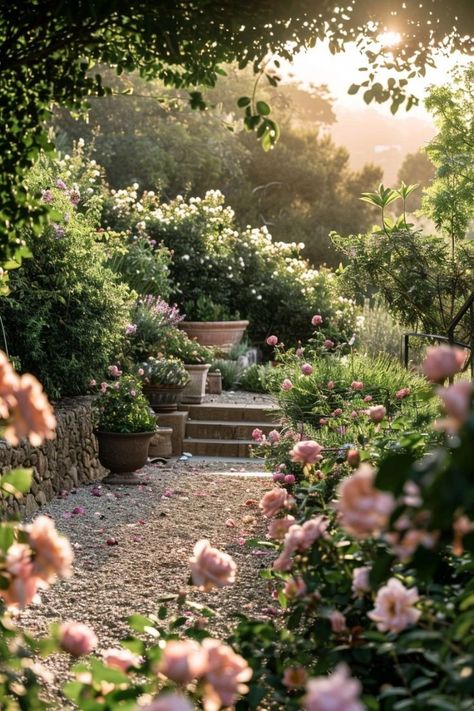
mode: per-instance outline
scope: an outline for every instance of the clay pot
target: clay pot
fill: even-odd
[[[185,387],[180,385],[148,385],[144,384],[142,389],[144,394],[147,398],[153,410],[158,413],[161,412],[163,413],[176,411]]]
[[[208,346],[215,346],[225,352],[229,352],[233,345],[240,343],[247,327],[250,321],[241,320],[243,321],[218,321],[200,322],[184,321],[179,323],[179,327],[186,332],[189,338],[197,340],[201,345]]]
[[[204,364],[190,365],[186,364],[184,366],[190,377],[190,381],[184,390],[181,401],[187,404],[200,404],[204,401],[206,387],[207,375],[209,370],[210,364]]]
[[[143,467],[146,463],[148,458],[148,451],[150,442],[156,432],[126,433],[95,432],[98,442],[98,453],[99,459],[102,465],[114,473],[121,473],[132,472]]]

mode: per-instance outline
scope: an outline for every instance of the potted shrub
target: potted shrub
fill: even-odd
[[[143,395],[140,381],[132,376],[126,375],[121,377],[111,384],[105,383],[101,385],[100,392],[94,403],[95,417],[95,434],[98,440],[99,450],[99,459],[103,465],[113,473],[133,472],[145,465],[148,457],[148,447],[156,429],[156,422],[147,400]]]
[[[143,383],[143,392],[148,399],[151,406],[155,412],[171,412],[177,410],[178,404],[181,398],[183,391],[190,380],[190,377],[185,368],[181,360],[172,357],[170,358],[150,356],[141,366],[138,371]]]
[[[201,345],[217,347],[222,351],[226,352],[241,341],[249,322],[233,316],[226,307],[215,303],[211,298],[201,294],[195,302],[186,302],[186,320],[179,323],[179,327],[192,339],[196,339]]]
[[[188,404],[198,404],[202,403],[205,395],[207,376],[213,356],[212,350],[191,339],[183,332],[175,328],[168,333],[166,342],[162,345],[166,353],[178,358],[184,363],[184,367],[189,376],[190,380],[183,391],[181,402]]]

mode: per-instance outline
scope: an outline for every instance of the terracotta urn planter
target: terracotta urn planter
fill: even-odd
[[[182,403],[191,404],[201,404],[205,398],[207,376],[209,370],[210,364],[201,364],[191,365],[185,364],[185,368],[190,377],[190,381],[183,391],[182,399]]]
[[[154,412],[160,413],[172,412],[178,410],[178,405],[181,399],[185,386],[177,385],[148,385],[144,384],[142,388],[144,394],[147,398]]]
[[[123,433],[95,432],[98,442],[98,453],[99,459],[102,465],[113,473],[126,473],[133,472],[143,467],[147,463],[149,445],[151,440],[154,436],[156,432]]]
[[[216,321],[202,322],[184,321],[179,324],[179,328],[185,331],[189,338],[196,339],[199,344],[206,346],[213,346],[217,347],[221,350],[227,352],[231,349],[233,345],[240,343],[247,327],[250,322],[243,320],[239,321]]]

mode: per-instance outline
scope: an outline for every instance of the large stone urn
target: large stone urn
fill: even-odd
[[[207,322],[183,321],[179,324],[179,328],[185,331],[189,338],[194,339],[203,346],[216,347],[225,352],[229,352],[233,345],[239,344],[250,321],[242,320],[239,321],[211,321]]]
[[[154,432],[124,433],[95,432],[98,442],[98,454],[101,464],[115,474],[128,473],[133,472],[141,468],[147,463],[149,444],[155,433]]]

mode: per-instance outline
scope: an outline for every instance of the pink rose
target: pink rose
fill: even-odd
[[[51,582],[56,576],[68,578],[71,574],[71,567],[73,559],[72,550],[68,540],[64,537],[59,535],[52,520],[48,516],[40,515],[26,528],[28,535],[28,542],[34,552],[33,569],[34,574],[46,582]]]
[[[293,503],[293,499],[284,488],[275,488],[265,493],[260,502],[259,507],[266,518],[272,518],[282,510],[289,507]]]
[[[266,340],[267,345],[271,346],[272,347],[276,346],[278,343],[278,337],[274,335],[270,335]]]
[[[301,367],[301,372],[305,375],[311,375],[313,371],[313,367],[308,363],[304,363]]]
[[[274,472],[272,475],[273,481],[276,482],[283,482],[285,477],[285,475],[281,472]]]
[[[368,395],[363,398],[363,401],[367,403],[372,401],[373,399],[374,398],[370,395]]]
[[[94,387],[98,384],[97,383],[95,379],[91,379],[89,383],[89,387],[93,388]]]
[[[333,341],[329,339],[327,339],[323,342],[323,346],[327,349],[332,349],[334,346],[335,345]]]
[[[268,439],[271,443],[275,443],[280,441],[280,434],[277,430],[273,429],[268,435]]]
[[[306,593],[307,587],[303,579],[299,577],[295,578],[292,578],[285,583],[284,590],[285,595],[289,599],[293,599],[297,597],[303,597]]]
[[[354,380],[351,384],[350,388],[351,387],[354,390],[358,391],[363,390],[364,386],[364,383],[361,381],[356,381]]]
[[[300,347],[296,349],[295,354],[296,357],[300,358],[303,356],[304,352],[304,348]]]
[[[205,711],[218,711],[222,707],[234,707],[237,695],[246,693],[249,689],[244,685],[252,676],[252,671],[244,658],[237,654],[228,646],[214,639],[206,638],[201,645],[207,654],[207,666],[204,678],[204,693],[203,704]]]
[[[107,390],[109,386],[108,385],[106,382],[102,382],[100,386],[100,389],[102,393],[105,393]]]
[[[463,349],[446,345],[434,346],[427,349],[426,357],[423,363],[423,372],[430,381],[441,383],[447,378],[452,376],[461,370],[464,364],[466,356]]]
[[[336,507],[340,514],[343,528],[350,533],[358,537],[363,537],[371,535],[384,529],[395,506],[395,501],[391,494],[377,490],[374,486],[375,472],[368,464],[363,463],[356,472],[342,482],[338,489],[339,498]]]
[[[293,387],[292,381],[287,378],[285,378],[282,383],[281,388],[282,390],[287,391],[291,390]]]
[[[346,620],[345,616],[341,612],[337,610],[333,610],[329,615],[329,619],[331,626],[332,631],[336,634],[341,634],[347,631]]]
[[[202,590],[207,592],[214,587],[223,587],[231,585],[235,582],[236,572],[236,565],[231,556],[211,546],[208,540],[203,539],[196,543],[190,562],[191,572],[193,583]]]
[[[165,693],[160,696],[149,704],[145,706],[141,706],[137,707],[136,711],[193,711],[194,707],[189,700],[180,694],[176,693]]]
[[[356,449],[349,449],[346,458],[349,465],[354,468],[359,466],[360,462],[360,452]]]
[[[304,552],[310,549],[314,542],[319,539],[327,537],[326,530],[328,526],[328,519],[323,516],[319,516],[305,522],[302,526],[297,524],[291,526],[285,536],[283,549],[280,555],[273,563],[273,570],[286,571],[290,569],[292,565],[292,556],[297,551]]]
[[[263,438],[263,432],[260,428],[256,428],[252,431],[251,435],[252,439],[257,442],[261,442]]]
[[[407,589],[398,579],[392,577],[385,586],[379,589],[375,601],[375,607],[367,616],[376,622],[378,630],[382,632],[391,632],[398,633],[402,631],[407,627],[417,622],[421,614],[414,606],[419,599],[418,592],[416,588]]]
[[[386,408],[382,405],[376,405],[368,408],[367,413],[371,420],[375,423],[379,423],[385,418],[386,414]]]
[[[429,531],[413,528],[406,530],[387,533],[385,537],[389,543],[392,550],[399,559],[403,561],[408,560],[415,552],[419,546],[429,549],[433,548],[439,535],[437,531]]]
[[[318,677],[309,679],[306,685],[306,695],[303,700],[303,706],[306,711],[364,711],[366,707],[358,700],[362,689],[360,682],[350,677],[349,670],[345,664],[339,664],[331,675],[323,677]]]
[[[113,377],[120,377],[118,376],[122,375],[122,371],[116,365],[112,365],[108,367],[108,370],[109,374]]]
[[[9,576],[9,582],[8,587],[4,589],[0,589],[0,596],[8,607],[18,607],[23,608],[35,600],[38,588],[39,581],[37,577],[33,575],[32,552],[28,545],[19,543],[14,543],[8,549],[5,562],[5,569]]]
[[[445,410],[449,417],[448,422],[444,421],[447,426],[443,428],[453,432],[457,431],[465,422],[468,418],[471,406],[471,401],[474,390],[473,382],[461,381],[444,388],[438,387],[436,391],[442,402]]]
[[[283,518],[275,518],[270,522],[268,530],[268,535],[271,539],[278,540],[283,540],[286,534],[290,527],[294,524],[295,520],[293,516],[288,515]]]
[[[338,417],[342,415],[343,414],[343,410],[340,408],[336,408],[332,413],[332,414],[334,417]]]
[[[288,689],[296,689],[304,686],[306,682],[306,672],[303,667],[299,666],[300,667],[289,667],[284,670],[284,674],[282,682]]]
[[[327,388],[330,390],[333,390],[335,388],[335,384],[334,381],[330,380],[327,384]]]
[[[164,650],[157,668],[159,672],[176,683],[185,684],[190,683],[193,679],[202,677],[207,669],[207,655],[201,646],[193,640],[184,640],[180,641],[168,641]]]
[[[127,649],[116,648],[112,648],[104,651],[102,655],[103,661],[106,666],[117,669],[120,671],[125,672],[132,667],[138,667],[140,663],[140,658]]]
[[[60,645],[63,650],[74,656],[88,655],[97,645],[98,641],[94,631],[85,624],[74,622],[61,624],[59,632],[60,640]]]
[[[397,391],[395,395],[396,399],[402,400],[403,399],[410,395],[411,391],[410,388],[406,387]]]
[[[324,426],[328,424],[328,419],[326,418],[320,418],[319,423],[322,426]]]
[[[288,485],[294,485],[296,482],[296,477],[292,474],[288,474],[284,476],[284,482]]]
[[[355,597],[363,597],[366,593],[370,591],[370,584],[369,580],[370,568],[366,566],[362,566],[354,568],[352,575],[352,590]]]
[[[291,458],[293,462],[299,462],[305,464],[313,464],[320,461],[322,458],[321,454],[323,447],[313,440],[304,440],[297,443],[290,452]]]
[[[311,322],[313,326],[318,326],[322,324],[323,323],[323,319],[321,315],[320,314],[316,314],[312,317]]]
[[[470,520],[468,516],[464,515],[460,515],[453,524],[453,531],[454,533],[452,546],[454,555],[459,556],[464,553],[464,547],[463,540],[464,536],[474,530],[474,522]]]

